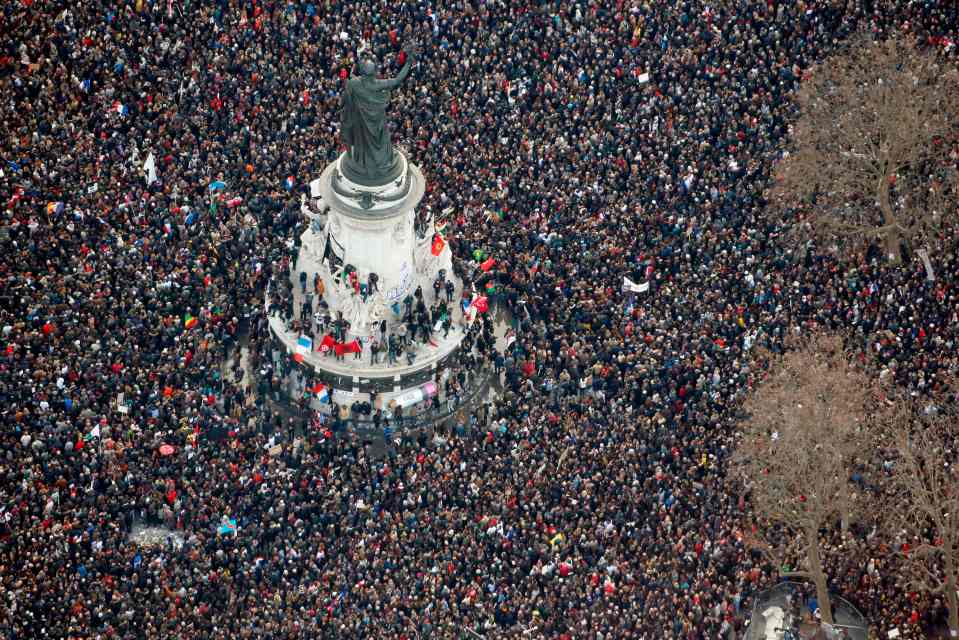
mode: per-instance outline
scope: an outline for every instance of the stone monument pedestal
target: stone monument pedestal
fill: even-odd
[[[370,401],[372,394],[387,401],[436,378],[446,361],[454,355],[464,335],[463,312],[459,302],[463,284],[452,272],[452,257],[446,242],[434,256],[434,221],[426,216],[417,224],[416,209],[426,189],[422,172],[400,150],[395,151],[401,169],[397,177],[381,185],[371,186],[352,182],[341,172],[345,154],[327,166],[318,180],[314,211],[326,211],[326,215],[311,215],[312,224],[301,236],[302,244],[292,276],[295,294],[300,297],[299,273],[304,272],[311,288],[316,274],[322,279],[325,291],[323,298],[334,321],[339,313],[350,325],[344,344],[358,339],[363,347],[358,360],[352,352],[338,360],[331,351],[321,351],[321,342],[329,330],[313,332],[311,353],[300,353],[303,365],[334,389],[334,396]],[[427,308],[436,302],[433,285],[441,272],[456,288],[449,307],[453,326],[445,339],[442,331],[435,332],[433,341],[407,340],[407,350],[414,358],[411,364],[405,352],[394,364],[387,363],[386,344],[381,347],[378,364],[371,364],[370,343],[380,339],[380,323],[385,320],[388,334],[398,335],[405,310],[403,301],[420,287]],[[291,354],[295,353],[300,335],[288,329],[278,316],[269,317],[271,331]],[[320,308],[314,299],[314,312]]]

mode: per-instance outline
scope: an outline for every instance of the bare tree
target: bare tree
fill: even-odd
[[[891,535],[900,539],[899,553],[910,588],[944,597],[949,611],[948,623],[953,637],[959,636],[959,603],[956,598],[959,587],[959,446],[956,429],[957,420],[954,415],[921,416],[909,405],[903,404],[882,423],[881,427],[895,448],[895,462],[892,487],[894,494],[886,501],[899,507],[889,512]]]
[[[851,365],[843,352],[841,338],[818,334],[811,337],[804,346],[770,358],[768,375],[746,401],[742,440],[736,459],[751,497],[751,504],[757,518],[755,534],[747,541],[778,566],[781,576],[809,579],[814,583],[823,621],[833,623],[832,611],[820,546],[820,532],[855,516],[858,501],[855,486],[850,480],[853,461],[862,453],[867,436],[863,425],[867,407],[873,397],[871,380],[864,373]],[[801,567],[794,571],[783,568],[790,559],[798,559]]]
[[[917,251],[936,238],[944,226],[955,222],[958,194],[955,164],[949,157],[959,133],[959,71],[930,54],[922,53],[911,40],[901,38],[878,42],[862,37],[853,39],[840,52],[809,71],[798,94],[799,117],[791,129],[790,147],[777,167],[775,181],[770,193],[774,202],[799,208],[805,218],[799,230],[811,232],[812,237],[834,243],[844,252],[856,252],[864,241],[881,240],[892,260],[900,260],[900,241]]]

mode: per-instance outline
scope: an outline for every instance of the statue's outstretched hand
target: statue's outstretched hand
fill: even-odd
[[[415,41],[411,41],[404,45],[403,50],[406,54],[408,58],[413,59],[417,58],[419,54],[419,46]]]

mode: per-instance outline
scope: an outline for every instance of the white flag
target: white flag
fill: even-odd
[[[628,292],[640,293],[648,291],[650,286],[649,281],[641,284],[638,284],[632,281],[627,277],[624,276],[622,290]]]
[[[935,274],[928,252],[924,247],[917,252],[921,259],[926,271],[928,281],[933,282],[936,280]]]
[[[143,168],[145,175],[147,186],[158,180],[154,155],[151,151],[147,157],[146,161],[144,163]]]
[[[301,193],[300,210],[302,215],[307,216],[305,217],[310,217],[310,210],[307,204],[307,199],[305,193]]]
[[[639,83],[643,84],[648,82],[650,78],[649,74],[650,73],[646,72],[642,74],[641,74],[637,77],[639,82]]]
[[[91,430],[90,435],[90,439],[96,438],[100,438],[101,436],[101,432],[100,425],[98,424]]]

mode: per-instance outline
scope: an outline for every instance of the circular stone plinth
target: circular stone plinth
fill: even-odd
[[[425,193],[425,179],[420,169],[415,165],[408,162],[404,154],[398,151],[404,170],[398,178],[383,185],[372,187],[350,181],[342,172],[340,168],[345,154],[340,156],[337,161],[330,163],[321,175],[319,186],[322,200],[337,212],[350,217],[361,219],[379,219],[391,217],[399,213],[414,209]]]

